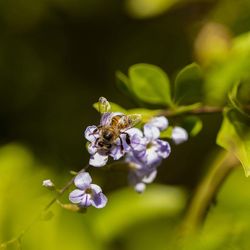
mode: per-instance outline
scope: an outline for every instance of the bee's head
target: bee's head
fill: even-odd
[[[114,133],[113,135],[112,131],[106,130],[105,132],[104,130],[103,137],[104,139],[108,141],[111,141],[113,139]]]

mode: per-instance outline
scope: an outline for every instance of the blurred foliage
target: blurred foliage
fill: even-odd
[[[126,3],[127,10],[129,14],[133,17],[138,18],[148,18],[156,16],[163,13],[179,2],[182,2],[179,0],[157,0],[153,1],[147,0],[127,0]]]
[[[196,236],[189,239],[185,244],[184,249],[192,249],[198,250],[202,249],[206,250],[233,249],[237,250],[248,249],[249,243],[249,232],[250,228],[249,221],[249,208],[250,204],[249,201],[250,195],[248,191],[250,187],[249,179],[245,178],[240,168],[238,170],[233,172],[224,184],[217,197],[215,205],[211,207],[207,219],[203,228]]]
[[[185,195],[182,190],[176,187],[168,187],[164,185],[157,185],[150,187],[145,195],[136,194],[132,188],[121,189],[109,195],[109,203],[105,209],[99,210],[90,209],[84,214],[73,213],[62,209],[57,203],[42,218],[37,221],[33,222],[45,205],[55,194],[48,192],[42,185],[42,180],[48,177],[60,182],[65,179],[65,176],[58,176],[46,167],[42,170],[29,151],[19,145],[11,144],[0,149],[0,169],[1,173],[0,180],[0,201],[1,205],[0,214],[0,242],[7,240],[18,234],[31,224],[31,228],[23,235],[22,244],[24,249],[54,249],[60,246],[60,249],[110,249],[105,247],[118,237],[130,232],[130,230],[142,223],[149,223],[156,220],[163,219],[167,221],[179,216],[185,205]],[[7,249],[16,249],[15,243]],[[66,196],[61,202],[67,202]]]
[[[102,210],[89,209],[86,214],[72,213],[63,209],[57,204],[43,217],[51,220],[38,222],[26,232],[22,242],[23,249],[131,249],[177,249],[179,223],[185,210],[186,198],[184,189],[191,193],[206,170],[206,166],[213,157],[209,154],[216,149],[215,142],[237,156],[245,169],[245,173],[249,175],[249,133],[249,104],[250,2],[246,0],[233,1],[229,0],[126,0],[122,1],[72,0],[11,0],[0,2],[0,129],[1,133],[0,166],[0,242],[10,239],[29,225],[53,195],[41,186],[42,180],[50,178],[61,186],[69,177],[69,169],[77,170],[89,160],[82,134],[87,125],[99,123],[98,113],[89,107],[102,95],[113,101],[113,111],[122,111],[129,114],[142,113],[144,123],[154,116],[169,111],[176,116],[169,117],[171,126],[160,135],[164,138],[171,138],[172,126],[179,125],[187,129],[191,137],[188,143],[175,148],[159,172],[156,185],[152,185],[142,197],[129,188],[124,188],[126,178],[124,173],[93,170],[93,177],[100,182],[109,193],[109,205]],[[242,171],[237,171],[229,178],[218,197],[216,206],[211,208],[204,229],[184,243],[184,250],[249,249],[249,225],[248,221],[249,199],[249,180],[244,178]],[[226,107],[223,115],[182,115],[205,105]],[[7,249],[17,249],[18,245],[12,245]],[[61,201],[68,203],[66,195]],[[115,80],[122,93],[115,87]],[[179,188],[171,184],[184,187]]]

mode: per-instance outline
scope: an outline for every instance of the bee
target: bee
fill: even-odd
[[[110,105],[106,98],[100,96],[98,105],[99,107],[99,112],[102,114],[101,123],[93,133],[95,134],[99,133],[99,137],[95,143],[97,147],[101,148],[104,152],[108,152],[118,139],[120,140],[120,146],[122,152],[124,149],[123,142],[121,136],[123,134],[125,135],[125,139],[128,146],[131,143],[129,134],[126,131],[131,128],[138,124],[141,120],[141,114],[136,114],[126,115],[122,113],[116,113],[108,112],[112,109]]]

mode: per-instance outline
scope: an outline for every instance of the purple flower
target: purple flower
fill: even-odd
[[[168,142],[159,139],[160,131],[165,129],[168,125],[168,121],[164,116],[154,118],[144,125],[144,136],[137,133],[132,139],[132,145],[131,143],[132,151],[127,154],[126,160],[129,164],[131,168],[129,175],[129,182],[134,186],[136,191],[141,192],[145,190],[145,184],[150,183],[154,180],[157,174],[157,168],[161,163],[163,159],[168,157],[170,153],[170,146]],[[139,148],[135,147],[134,145],[140,145]]]
[[[76,204],[80,207],[88,207],[92,205],[93,206],[97,208],[102,208],[106,205],[107,201],[107,200],[106,196],[102,193],[102,189],[97,185],[96,184],[92,184],[92,179],[88,172],[83,172],[78,174],[75,178],[74,183],[75,185],[78,189],[73,190],[69,195],[69,199],[72,203]]]
[[[140,162],[135,158],[134,159],[132,154],[126,158],[126,161],[129,163],[130,169],[128,176],[129,183],[131,184],[138,193],[140,193],[144,191],[146,187],[146,184],[153,182],[157,174],[157,170],[155,167],[151,168],[148,166]]]
[[[188,134],[186,130],[180,127],[177,126],[173,128],[172,135],[172,140],[173,140],[175,144],[179,144],[184,142],[188,140]]]
[[[138,159],[139,162],[141,162],[151,168],[157,167],[161,162],[163,158],[167,158],[169,156],[170,152],[170,146],[168,142],[159,139],[160,133],[160,131],[166,129],[166,128],[168,124],[167,119],[164,117],[158,117],[151,119],[149,122],[144,125],[144,138],[141,139],[141,143],[143,144],[143,142],[145,147],[144,151],[137,151],[135,148],[133,151],[134,157]]]
[[[135,148],[136,146],[136,134],[141,133],[140,130],[132,128],[124,131],[120,131],[119,136],[115,136],[115,140],[109,140],[113,142],[103,144],[103,131],[107,130],[109,134],[115,132],[109,130],[112,118],[115,116],[122,116],[122,113],[114,112],[108,112],[103,114],[100,122],[100,126],[88,126],[85,131],[85,138],[90,142],[88,146],[88,152],[91,154],[89,162],[90,166],[99,167],[105,166],[108,160],[108,156],[111,156],[115,160],[117,160],[124,156],[125,153],[130,151],[131,149],[130,143],[134,143]],[[129,143],[128,140],[128,136],[129,138]],[[133,141],[132,139],[133,136]]]

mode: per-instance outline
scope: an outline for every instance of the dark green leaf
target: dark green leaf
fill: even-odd
[[[246,176],[250,176],[250,120],[244,116],[235,109],[229,109],[224,112],[224,117],[223,122],[217,137],[217,144],[224,148],[228,151],[233,153],[239,160],[243,166],[245,171]]]
[[[242,104],[238,97],[239,96],[238,93],[239,89],[243,87],[243,92],[244,90],[247,94],[247,86],[245,86],[249,84],[243,84],[243,82],[238,82],[240,83],[235,84],[231,91],[230,90],[229,97],[229,101],[232,106],[239,112],[244,116],[250,118],[250,115],[246,112],[248,111],[249,113],[249,110],[246,109],[248,104]],[[242,88],[241,90],[241,94],[243,94],[242,92]]]
[[[185,118],[182,123],[181,126],[182,127],[187,131],[190,136],[196,136],[202,129],[203,125],[202,121],[199,117],[195,116],[189,116]]]
[[[148,64],[137,64],[129,67],[129,75],[131,84],[131,88],[136,97],[141,100],[147,103],[154,104],[159,104],[168,106],[172,106],[171,94],[170,91],[169,80],[166,74],[163,70],[156,66]]]
[[[198,102],[201,102],[203,99],[203,73],[200,67],[200,66],[195,63],[192,63],[181,70],[178,74],[175,81],[175,102],[179,104],[190,104]]]

